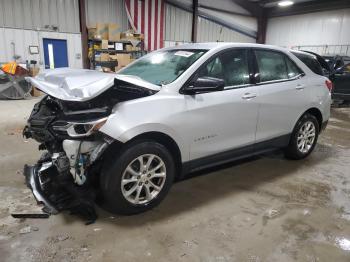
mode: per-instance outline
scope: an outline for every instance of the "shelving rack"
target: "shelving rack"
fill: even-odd
[[[113,68],[117,66],[118,65],[117,61],[97,61],[96,59],[96,55],[99,54],[103,53],[116,54],[130,54],[132,59],[136,59],[146,54],[146,50],[145,52],[143,46],[143,41],[140,41],[136,47],[140,47],[140,50],[129,50],[131,51],[125,50],[127,45],[132,45],[132,42],[129,40],[122,40],[114,41],[108,40],[108,45],[114,44],[114,47],[116,43],[120,43],[123,44],[123,50],[107,49],[95,49],[95,44],[101,44],[103,40],[89,39],[88,45],[90,49],[91,47],[92,53],[90,58],[90,69],[96,70],[96,66],[97,66]]]

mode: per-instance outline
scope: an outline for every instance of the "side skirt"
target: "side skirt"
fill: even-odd
[[[286,147],[289,143],[291,134],[287,134],[273,139],[257,143],[243,147],[223,152],[197,159],[196,159],[183,163],[183,168],[182,177],[189,173],[197,171],[211,167],[226,163],[265,153],[274,151],[281,148]]]

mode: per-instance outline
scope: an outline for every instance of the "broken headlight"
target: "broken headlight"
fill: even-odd
[[[84,137],[89,136],[94,133],[98,131],[105,123],[107,121],[107,117],[96,120],[87,122],[68,122],[64,125],[56,125],[52,126],[53,130],[61,132],[64,131],[71,137]]]

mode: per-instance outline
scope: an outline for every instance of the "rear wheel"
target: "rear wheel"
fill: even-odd
[[[290,142],[288,146],[285,150],[285,156],[290,159],[296,159],[294,160],[302,159],[308,156],[313,150],[317,142],[318,137],[319,133],[319,125],[317,120],[315,116],[310,114],[304,114],[298,121],[291,136]]]
[[[140,213],[148,210],[158,205],[168,192],[173,182],[175,174],[175,167],[173,159],[169,151],[161,144],[151,141],[137,141],[127,146],[120,153],[119,157],[113,161],[107,161],[102,171],[100,184],[103,197],[103,207],[107,210],[115,213],[128,215]]]

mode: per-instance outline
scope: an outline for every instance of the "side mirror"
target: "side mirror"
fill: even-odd
[[[185,95],[186,94],[193,95],[199,93],[211,92],[216,91],[221,91],[224,89],[225,83],[223,79],[216,78],[212,77],[199,77],[194,81],[189,84],[184,90]]]

